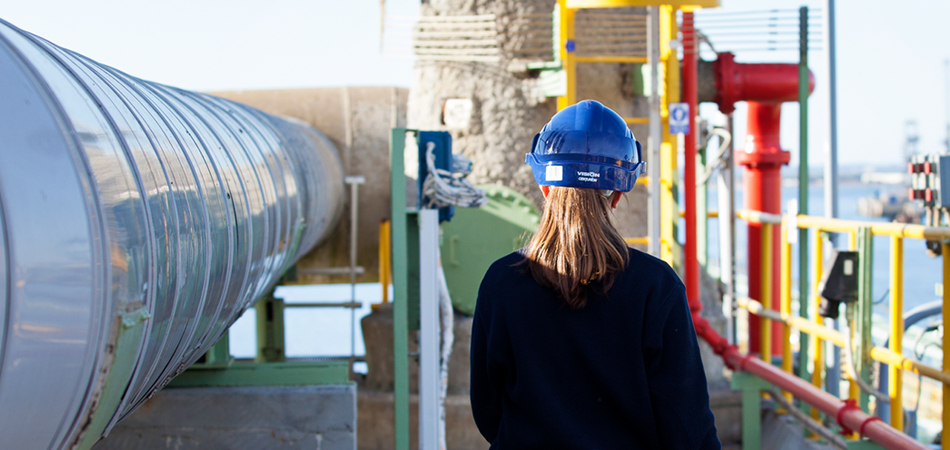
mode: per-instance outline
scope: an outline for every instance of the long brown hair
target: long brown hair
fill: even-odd
[[[540,226],[525,249],[528,271],[539,284],[552,289],[572,308],[582,308],[586,303],[589,288],[599,287],[605,292],[610,289],[618,273],[622,272],[629,259],[629,253],[625,241],[610,222],[610,201],[599,190],[567,187],[551,187],[545,203]]]

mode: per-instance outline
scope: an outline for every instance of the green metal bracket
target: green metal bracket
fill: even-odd
[[[855,329],[854,336],[857,342],[855,353],[855,364],[858,375],[863,381],[869,381],[872,362],[870,356],[870,350],[872,346],[871,333],[872,329],[871,324],[873,305],[872,283],[873,279],[873,236],[869,227],[860,227],[857,232],[857,250],[859,254],[858,269],[858,299],[856,307]],[[869,395],[861,390],[859,405],[863,411],[867,411]]]
[[[256,327],[258,342],[257,353],[255,361],[259,363],[270,362],[280,362],[285,361],[284,300],[273,297],[273,291],[254,305],[256,313]]]
[[[731,389],[741,391],[742,417],[742,450],[761,450],[761,422],[762,416],[761,391],[772,388],[771,384],[754,375],[743,372],[736,372],[732,374]]]
[[[188,370],[175,378],[168,385],[172,387],[275,386],[349,384],[349,360],[338,361],[294,362],[275,362],[261,363],[237,362],[226,368],[195,370]]]
[[[225,332],[219,340],[203,355],[199,358],[197,362],[190,366],[188,370],[223,369],[230,367],[234,363],[235,359],[230,353],[229,340],[229,332]]]
[[[846,450],[883,450],[884,448],[877,444],[872,441],[864,440],[853,440],[849,441],[846,441]]]

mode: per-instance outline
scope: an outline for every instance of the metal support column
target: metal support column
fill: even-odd
[[[661,222],[660,171],[661,161],[660,150],[663,132],[661,120],[661,99],[659,94],[660,76],[660,47],[661,43],[660,24],[660,6],[652,6],[648,8],[648,18],[647,22],[648,36],[647,40],[650,71],[650,98],[648,151],[647,164],[649,200],[648,205],[648,251],[652,256],[661,257],[661,241],[660,234]]]
[[[390,147],[391,179],[392,262],[394,291],[393,300],[393,333],[395,445],[395,450],[409,450],[410,443],[409,406],[408,341],[408,260],[406,200],[406,181],[403,157],[408,130],[403,128],[393,128],[391,135]]]
[[[809,182],[808,165],[808,119],[809,71],[807,65],[808,27],[808,7],[801,7],[799,20],[800,38],[799,43],[800,51],[798,91],[800,110],[799,176],[798,213],[808,215],[808,186]],[[799,230],[799,283],[798,287],[799,313],[800,317],[808,320],[809,298],[810,288],[808,280],[809,265],[808,252],[808,230],[803,228]],[[802,331],[799,337],[800,346],[799,357],[799,376],[808,380],[809,342],[810,338],[808,334]]]
[[[565,95],[557,97],[557,109],[560,110],[576,103],[576,82],[575,39],[574,35],[575,29],[575,10],[568,8],[565,0],[558,0],[560,27],[558,35],[560,41],[558,49],[566,80],[566,90]]]
[[[692,313],[696,315],[701,307],[699,277],[699,265],[697,255],[697,189],[696,180],[697,140],[698,132],[695,119],[698,111],[697,73],[698,41],[695,30],[693,12],[684,10],[682,17],[683,55],[682,86],[683,99],[689,106],[689,133],[684,135],[684,180],[686,236],[685,235],[684,262],[685,286]]]
[[[441,380],[439,372],[440,366],[440,330],[439,297],[437,281],[439,225],[438,216],[439,212],[435,209],[421,209],[418,214],[419,224],[419,262],[420,266],[419,279],[420,322],[419,343],[419,446],[419,450],[437,450],[439,446],[439,395]]]
[[[255,362],[259,363],[270,362],[285,362],[284,304],[284,300],[273,297],[273,291],[264,298],[257,302],[254,306],[256,315],[257,352]]]
[[[732,390],[741,390],[742,422],[742,450],[759,450],[761,446],[761,391],[773,388],[769,383],[754,375],[744,372],[736,372],[732,374],[731,385]]]
[[[873,306],[872,280],[873,274],[873,236],[870,227],[860,227],[857,234],[857,250],[859,254],[858,273],[858,292],[857,313],[855,320],[855,332],[854,337],[857,341],[854,355],[857,374],[863,381],[868,382],[872,363],[870,356],[870,350],[872,345],[871,336],[871,321]],[[863,411],[868,411],[868,394],[862,390],[859,396],[859,405]]]
[[[836,62],[835,19],[835,0],[828,0],[826,10],[826,28],[827,36],[826,40],[829,71],[829,139],[827,151],[825,156],[824,187],[824,200],[825,216],[832,218],[838,217],[837,148]],[[833,395],[839,396],[841,357],[840,348],[832,345],[833,357],[833,364],[829,367],[827,377],[827,391]],[[837,242],[837,233],[830,233],[829,237],[833,245]],[[831,320],[835,331],[839,328],[837,319]]]
[[[357,261],[358,213],[358,189],[359,185],[365,183],[365,177],[361,176],[345,176],[344,183],[350,185],[351,194],[350,199],[350,261],[349,270],[351,290],[350,300],[351,304],[357,304],[356,295]],[[355,361],[356,337],[356,308],[350,308],[351,348],[351,352],[349,362],[349,370],[353,374],[353,365]]]
[[[903,237],[891,236],[891,245],[890,304],[891,325],[890,340],[890,349],[899,355],[903,354],[903,335],[904,331],[903,308]],[[890,425],[896,429],[903,431],[903,403],[902,399],[903,381],[903,369],[892,363],[889,367],[889,384],[888,388],[890,399]]]

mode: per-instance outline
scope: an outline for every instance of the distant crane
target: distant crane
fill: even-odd
[[[905,133],[905,138],[903,150],[903,158],[905,163],[911,161],[914,155],[918,153],[919,132],[916,120],[906,120],[904,129]]]

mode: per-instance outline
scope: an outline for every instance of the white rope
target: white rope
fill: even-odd
[[[426,158],[428,174],[423,184],[423,195],[427,200],[425,208],[439,208],[452,205],[463,207],[479,207],[487,204],[487,198],[484,191],[478,188],[465,178],[471,171],[471,161],[457,155],[453,157],[452,172],[435,168],[434,143],[428,142],[426,148]]]

